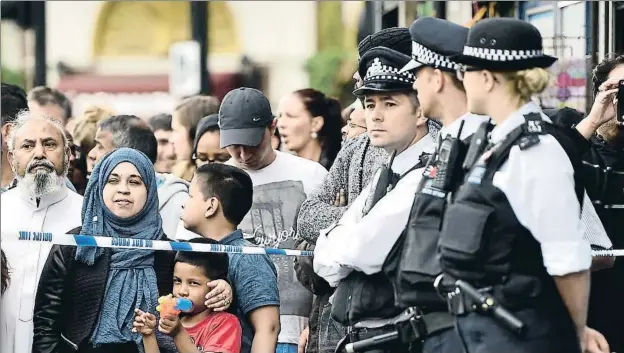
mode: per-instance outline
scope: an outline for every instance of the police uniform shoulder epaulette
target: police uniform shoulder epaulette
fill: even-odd
[[[522,129],[525,135],[521,137],[516,144],[518,145],[521,150],[525,150],[534,146],[538,144],[540,141],[539,135],[545,134],[546,133],[544,125],[544,121],[539,113],[530,113],[525,116],[526,122],[522,125]]]
[[[521,150],[525,150],[538,144],[539,144],[540,140],[539,135],[528,135],[519,139],[518,143],[517,144]]]

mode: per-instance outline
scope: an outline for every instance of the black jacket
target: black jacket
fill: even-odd
[[[75,261],[76,247],[53,245],[40,278],[35,301],[34,316],[33,320],[34,324],[33,353],[87,352],[91,350],[88,343],[92,334],[100,312],[107,282],[111,255],[111,249],[104,249],[103,256],[98,257],[92,267]],[[172,292],[173,283],[174,252],[166,251],[155,251],[154,268],[156,273],[159,296],[163,296]],[[67,232],[71,234],[79,234],[81,228],[79,227]],[[125,345],[125,349],[115,349],[116,353],[126,352],[129,345]]]
[[[615,148],[604,141],[599,136],[594,135],[589,142],[583,138],[579,145],[584,147],[582,174],[587,192],[606,231],[616,249],[624,248],[624,238],[621,231],[624,226],[624,210],[619,207],[608,207],[614,204],[620,205],[624,204],[624,150]],[[588,325],[605,335],[612,351],[624,351],[624,336],[620,330],[624,322],[624,304],[621,299],[624,294],[624,262],[617,260],[613,267],[593,272],[591,276],[591,288],[588,317]],[[583,114],[570,108],[565,108],[556,110],[543,110],[546,114],[550,116],[554,123],[568,127],[576,126],[583,118]]]

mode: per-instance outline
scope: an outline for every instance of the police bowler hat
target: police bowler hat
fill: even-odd
[[[478,22],[469,30],[467,40],[462,54],[451,56],[451,59],[463,65],[494,71],[516,71],[534,68],[548,68],[558,59],[543,53],[542,37],[538,29],[530,23],[511,18],[488,18]]]

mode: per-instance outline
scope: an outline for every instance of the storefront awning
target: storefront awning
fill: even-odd
[[[165,92],[169,92],[169,80],[167,75],[132,75],[128,76],[114,75],[102,75],[90,74],[79,74],[62,77],[56,88],[64,92],[81,93],[97,93],[101,92],[110,93],[136,93]],[[240,74],[236,73],[216,73],[211,75],[212,94],[222,99],[226,93],[240,85]]]

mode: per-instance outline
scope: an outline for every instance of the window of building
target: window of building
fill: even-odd
[[[615,51],[618,53],[624,53],[624,1],[618,1],[615,5],[615,18],[614,41]]]
[[[582,1],[574,1],[562,6],[560,4],[561,12],[561,32],[558,36],[560,49],[558,53],[558,57],[579,58],[584,58],[586,54],[586,29],[585,25],[586,19],[586,4]]]

